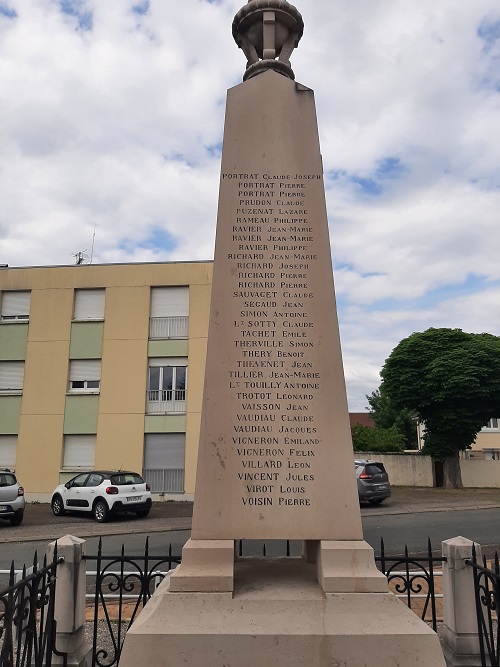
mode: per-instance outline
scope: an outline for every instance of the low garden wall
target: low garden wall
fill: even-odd
[[[379,461],[384,464],[392,485],[397,486],[433,487],[435,485],[434,466],[430,457],[414,453],[392,454],[384,454],[365,452],[354,452],[355,459],[370,459]],[[463,486],[467,488],[500,488],[500,460],[461,459],[460,463]]]
[[[434,473],[432,460],[427,456],[411,454],[393,454],[363,453],[355,452],[355,459],[361,458],[372,459],[382,462],[388,474],[391,484],[397,486],[434,487]]]

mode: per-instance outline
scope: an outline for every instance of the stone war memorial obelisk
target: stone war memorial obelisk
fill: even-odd
[[[223,146],[210,320],[191,539],[184,546],[181,565],[164,580],[127,635],[119,667],[147,664],[174,667],[326,667],[399,666],[444,667],[444,662],[437,635],[389,591],[386,578],[375,566],[373,550],[363,539],[355,475],[336,310],[322,168],[313,91],[296,81],[288,59],[302,36],[303,21],[299,11],[285,0],[251,0],[235,15],[232,34],[248,61],[243,83],[228,91]],[[234,541],[240,539],[302,539],[303,558],[236,558]]]

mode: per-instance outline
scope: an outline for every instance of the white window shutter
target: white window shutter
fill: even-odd
[[[70,381],[95,381],[100,380],[101,372],[101,360],[74,360],[70,362]]]
[[[153,287],[151,290],[151,312],[150,314],[152,318],[165,317],[185,317],[189,316],[189,289],[186,285],[179,287]]]
[[[179,470],[183,470],[185,465],[185,433],[157,433],[153,434],[146,434],[145,439],[144,468],[156,470],[162,469]]]
[[[97,320],[104,319],[105,295],[105,289],[77,289],[75,292],[74,317],[75,320]]]
[[[96,435],[86,435],[66,435],[64,439],[64,451],[63,468],[79,468],[92,469],[95,464],[95,457]]]
[[[17,435],[0,435],[0,468],[4,468],[15,469],[18,437]]]
[[[18,362],[12,362],[0,362],[0,390],[12,390],[17,391],[23,389],[24,371],[24,361]]]
[[[28,318],[30,311],[30,301],[31,293],[28,291],[19,292],[15,291],[2,291],[1,316],[4,317],[13,317]]]

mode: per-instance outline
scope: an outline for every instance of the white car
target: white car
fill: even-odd
[[[24,487],[20,486],[14,473],[8,469],[0,469],[0,518],[9,520],[12,526],[17,526],[22,523],[25,507]]]
[[[91,515],[99,522],[105,522],[112,514],[127,512],[135,513],[139,517],[145,517],[149,514],[152,503],[150,488],[138,473],[127,471],[107,471],[97,470],[79,474],[64,484],[58,485],[52,494],[51,505],[54,515],[61,516],[67,511],[85,512]]]

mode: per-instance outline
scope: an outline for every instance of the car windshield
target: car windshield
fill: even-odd
[[[127,485],[140,484],[144,483],[142,477],[136,473],[122,473],[111,476],[110,480],[113,485]]]
[[[0,487],[5,487],[10,486],[16,484],[16,479],[14,475],[9,473],[1,473],[0,476]]]

